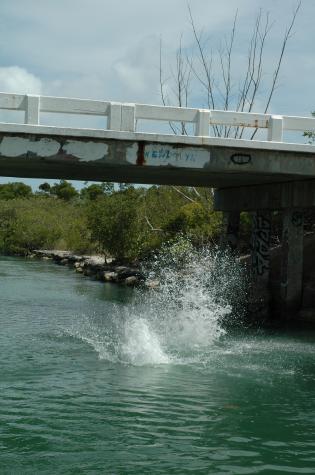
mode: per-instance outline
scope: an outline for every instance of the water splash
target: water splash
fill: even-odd
[[[157,287],[149,290],[143,289],[136,290],[133,301],[127,305],[113,305],[111,313],[106,315],[92,315],[68,332],[73,336],[80,338],[93,346],[101,359],[136,365],[180,363],[204,360],[225,333],[223,322],[233,317],[233,310],[240,306],[244,295],[244,288],[241,268],[232,256],[225,252],[203,248],[196,251],[187,240],[179,240],[174,244],[168,245],[153,259],[146,263],[144,271],[149,279],[160,282]]]
[[[121,358],[125,361],[135,365],[154,364],[166,364],[170,362],[170,358],[162,347],[159,334],[154,331],[147,320],[143,318],[135,318],[132,320],[125,323],[125,337],[121,347]]]

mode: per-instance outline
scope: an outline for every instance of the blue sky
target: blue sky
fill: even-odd
[[[160,104],[159,83],[159,45],[161,37],[163,44],[163,66],[165,78],[169,78],[181,34],[184,51],[192,54],[194,49],[186,1],[180,0],[0,0],[0,49],[1,53],[0,70],[0,91],[7,92],[26,93]],[[264,95],[272,78],[273,67],[285,28],[289,23],[296,0],[191,0],[190,4],[196,24],[203,33],[205,48],[216,51],[229,33],[236,9],[238,9],[237,36],[233,66],[233,75],[236,84],[243,67],[253,23],[260,8],[265,12],[269,11],[273,24],[265,52],[266,69],[263,78],[264,86],[256,108],[258,112],[262,106]],[[315,107],[315,62],[314,55],[315,33],[314,25],[315,11],[315,0],[302,0],[302,7],[295,25],[293,35],[288,45],[271,111],[280,114],[301,115],[308,116]],[[190,106],[203,106],[203,97],[198,87],[194,85],[190,99]],[[1,182],[9,181],[3,178]]]

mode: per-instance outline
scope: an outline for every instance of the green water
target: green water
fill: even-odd
[[[154,333],[146,323],[146,314],[155,311],[148,295],[141,304],[133,305],[133,290],[93,282],[67,269],[49,263],[0,258],[0,474],[242,474],[315,473],[315,395],[314,332],[298,332],[282,333],[268,332],[215,334],[207,347],[199,344],[187,345],[181,333],[186,323],[177,326],[178,335]],[[172,315],[164,315],[161,308],[161,319],[171,319]],[[190,333],[197,333],[190,318]]]

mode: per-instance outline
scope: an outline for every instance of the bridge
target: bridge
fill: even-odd
[[[306,131],[315,131],[315,119],[302,117],[149,105],[30,95],[0,93],[0,111],[19,111],[24,114],[21,123],[0,122],[0,175],[28,178],[46,178],[199,186],[215,187],[215,208],[224,212],[224,240],[232,247],[237,246],[240,211],[253,211],[252,245],[253,249],[252,263],[255,287],[267,288],[269,284],[271,215],[272,210],[280,210],[283,214],[283,231],[280,300],[282,308],[286,314],[294,313],[299,307],[302,291],[303,251],[303,209],[315,206],[315,149],[312,145],[285,141],[286,131],[293,131],[300,135]],[[104,121],[104,128],[78,128],[44,125],[40,120],[46,114],[57,114],[96,117]],[[256,140],[227,137],[229,131],[250,129],[257,133]],[[183,132],[187,126],[188,134],[165,133],[167,124],[178,124]],[[141,129],[141,124],[153,121],[158,130],[158,123],[162,125],[162,132],[148,132],[148,128]]]

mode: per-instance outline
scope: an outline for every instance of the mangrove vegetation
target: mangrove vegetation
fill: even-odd
[[[43,182],[39,187],[39,191],[33,192],[32,188],[22,183],[11,183],[0,185],[0,252],[4,254],[17,255],[26,255],[35,249],[50,249],[69,250],[79,253],[100,253],[120,259],[134,260],[143,258],[159,248],[163,243],[181,235],[188,237],[195,246],[216,243],[219,238],[223,215],[213,210],[213,201],[212,190],[204,188],[158,186],[142,187],[124,184],[116,185],[112,183],[88,184],[79,191],[74,188],[71,183],[62,180],[52,185]]]

